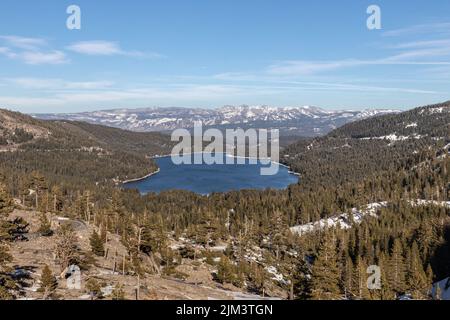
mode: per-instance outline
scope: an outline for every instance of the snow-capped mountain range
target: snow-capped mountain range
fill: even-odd
[[[400,112],[396,110],[385,110],[377,109],[357,111],[348,110],[338,111],[330,111],[311,106],[293,107],[249,106],[242,106],[226,106],[218,109],[161,107],[136,109],[119,109],[77,113],[55,114],[34,114],[33,116],[41,119],[81,121],[135,131],[166,131],[181,128],[193,128],[195,121],[201,121],[205,127],[218,127],[219,129],[240,127],[244,128],[278,128],[283,135],[311,136],[319,136],[327,133],[332,130],[349,122],[378,115]]]

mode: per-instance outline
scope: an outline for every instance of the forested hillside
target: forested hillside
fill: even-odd
[[[447,150],[450,142],[450,101],[442,104],[418,108],[395,115],[386,115],[363,120],[345,125],[335,130],[325,137],[301,141],[288,147],[284,151],[283,160],[303,176],[303,185],[335,185],[347,181],[358,181],[370,175],[386,172],[394,172],[400,170],[409,170],[418,164],[445,153],[444,146]]]
[[[1,154],[0,212],[4,215],[0,235],[18,234],[22,222],[9,217],[14,206],[29,210],[39,216],[50,215],[82,220],[99,234],[92,236],[91,253],[76,245],[69,248],[75,259],[55,259],[51,266],[55,271],[75,262],[90,271],[98,265],[88,254],[103,254],[97,238],[117,237],[125,249],[126,275],[143,279],[155,274],[172,278],[186,279],[185,271],[205,268],[218,286],[229,286],[234,290],[284,298],[313,299],[398,299],[404,297],[419,299],[440,298],[429,293],[432,283],[450,277],[450,159],[449,154],[450,132],[450,103],[419,108],[396,115],[381,116],[344,126],[321,138],[301,141],[285,149],[283,160],[302,175],[298,184],[290,186],[287,190],[247,190],[203,196],[183,191],[171,191],[158,194],[141,195],[136,191],[122,190],[100,179],[111,178],[123,171],[129,176],[138,174],[144,159],[133,152],[167,145],[163,137],[144,134],[133,142],[134,134],[80,123],[42,122],[25,117],[23,121],[39,131],[41,135],[16,141],[6,138],[9,151]],[[367,286],[367,266],[379,266],[381,273],[381,288],[370,290]],[[7,255],[8,248],[16,245],[10,237],[0,236],[6,245],[0,248],[0,256],[9,257],[0,261],[0,268],[11,266],[15,258]],[[11,285],[12,279],[4,272],[0,287],[7,297],[20,297],[22,293]],[[69,232],[55,229],[57,241],[74,235]],[[9,138],[14,127],[2,124]],[[41,228],[49,232],[48,227],[42,217]],[[156,142],[141,142],[148,137],[154,137]],[[44,266],[35,261],[36,269],[43,270]],[[308,223],[322,222],[310,229]],[[295,230],[310,230],[301,234]]]
[[[25,175],[37,170],[53,182],[68,182],[73,185],[80,184],[117,181],[124,179],[142,177],[157,168],[149,156],[168,152],[171,148],[170,137],[156,133],[136,133],[113,128],[79,122],[59,121],[42,121],[17,113],[0,109],[0,171],[9,172],[9,177]],[[14,185],[17,192],[18,179],[9,181]]]

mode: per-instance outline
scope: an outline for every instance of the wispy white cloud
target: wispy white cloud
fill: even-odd
[[[175,85],[167,87],[149,87],[124,90],[113,90],[86,92],[79,92],[56,94],[55,97],[68,101],[85,103],[89,101],[94,102],[112,103],[116,102],[133,101],[147,101],[150,103],[156,100],[163,100],[180,102],[190,100],[207,101],[231,96],[238,96],[249,94],[249,88],[244,86],[226,85],[209,85],[187,84]]]
[[[116,42],[101,41],[85,41],[81,42],[78,42],[66,47],[70,50],[78,53],[90,55],[112,55],[123,54],[123,51]]]
[[[0,36],[0,41],[4,42],[4,46],[0,47],[0,53],[10,59],[16,59],[30,65],[53,64],[55,65],[69,62],[69,60],[63,51],[55,50],[50,50],[47,48],[47,40],[40,38],[31,38],[9,35],[7,36]]]
[[[387,31],[382,35],[392,37],[402,37],[410,35],[418,35],[432,33],[434,37],[432,39],[404,42],[388,46],[383,48],[397,51],[388,56],[375,59],[345,59],[325,61],[303,60],[280,61],[267,67],[266,71],[268,74],[282,76],[302,76],[334,71],[340,69],[366,66],[389,65],[395,65],[428,66],[426,65],[446,66],[450,65],[450,40],[446,34],[450,34],[450,22],[445,22],[441,23],[422,24],[394,30]],[[433,39],[436,35],[441,36],[441,39]],[[435,58],[447,58],[440,61]]]
[[[17,54],[13,52],[10,48],[6,47],[0,47],[0,54],[1,54],[9,58],[11,58],[11,59],[16,57],[17,55]]]
[[[7,83],[26,89],[53,90],[53,91],[62,90],[91,90],[106,89],[111,88],[115,83],[111,81],[68,81],[60,79],[48,78],[35,78],[23,77],[21,78],[10,78],[4,79]]]
[[[438,39],[440,40],[435,40],[415,41],[402,43],[391,46],[390,47],[390,48],[399,49],[405,49],[422,48],[439,47],[446,46],[450,46],[450,39]]]
[[[296,82],[290,81],[284,83],[296,84],[306,86],[310,86],[318,90],[331,91],[344,91],[367,92],[394,92],[403,93],[426,94],[440,94],[440,92],[432,90],[424,90],[411,88],[391,87],[376,86],[372,85],[368,85],[345,83],[316,82],[305,82],[307,81],[300,82]]]
[[[35,50],[46,45],[47,45],[47,41],[45,39],[41,38],[34,38],[24,37],[12,35],[3,35],[5,36],[0,36],[0,40],[2,40],[9,46],[26,50]]]
[[[64,52],[56,50],[54,51],[46,52],[28,51],[21,53],[15,56],[22,60],[27,64],[33,65],[50,64],[56,65],[68,63],[69,61]]]
[[[96,86],[100,87],[102,83],[83,83],[71,82],[55,79],[11,79],[17,84],[35,88],[69,88],[74,90],[63,90],[45,91],[45,96],[34,97],[31,93],[28,97],[0,95],[0,105],[11,107],[33,108],[37,113],[39,108],[60,108],[71,106],[109,107],[114,106],[145,106],[163,104],[185,104],[201,103],[206,106],[223,101],[244,101],[257,98],[264,101],[274,96],[294,96],[300,93],[323,92],[333,93],[340,92],[361,92],[379,94],[394,93],[431,95],[440,93],[435,91],[405,88],[357,85],[341,83],[311,82],[291,82],[249,85],[229,85],[219,84],[215,85],[203,84],[177,84],[165,86],[147,86],[134,89],[125,89],[109,88],[106,82],[104,90],[94,89]],[[88,90],[83,87],[93,88]]]
[[[404,93],[427,94],[439,94],[442,93],[434,90],[425,90],[414,88],[397,87],[391,86],[387,87],[372,85],[363,85],[362,81],[346,82],[306,81],[289,80],[290,78],[283,77],[269,76],[262,74],[225,73],[211,76],[214,79],[218,79],[230,81],[246,81],[254,83],[264,83],[266,87],[281,88],[285,90],[300,90],[323,91],[344,91],[367,92],[395,92]]]
[[[133,57],[152,58],[161,58],[164,56],[157,53],[146,53],[139,51],[129,51],[123,50],[117,42],[98,40],[100,41],[83,41],[71,44],[67,48],[67,49],[77,53],[82,54],[96,56],[105,56],[120,55]]]
[[[450,43],[446,46],[438,45],[435,43],[427,45],[431,46],[427,48],[425,43],[410,43],[406,45],[413,49],[415,45],[418,49],[404,51],[400,53],[383,58],[377,59],[352,59],[328,61],[308,61],[304,60],[282,61],[278,63],[270,65],[266,70],[267,74],[277,75],[292,76],[311,75],[335,70],[345,68],[351,68],[365,66],[388,65],[409,65],[413,66],[428,65],[450,65]],[[449,58],[449,61],[427,60],[425,58],[436,58],[441,57]],[[424,48],[419,48],[421,46]]]
[[[356,60],[352,60],[348,60],[326,61],[310,61],[302,60],[284,61],[271,65],[266,69],[267,73],[272,75],[291,76],[311,75],[338,69],[346,67],[354,67],[368,64],[369,61]]]
[[[15,52],[8,48],[0,47],[0,55],[3,55],[10,59],[15,59],[23,62],[30,65],[55,65],[68,63],[70,61],[64,52],[56,50],[47,52],[31,51]]]
[[[0,54],[11,59],[16,59],[30,65],[54,64],[55,65],[71,62],[63,50],[51,50],[46,39],[42,38],[31,38],[12,35],[0,35],[0,44],[3,43],[0,47]],[[117,42],[105,41],[82,41],[71,44],[66,49],[76,53],[95,56],[110,56],[117,55],[141,58],[163,58],[164,56],[160,54],[152,52],[131,51],[123,50]]]
[[[392,30],[387,31],[382,34],[385,36],[392,37],[412,35],[417,35],[431,33],[435,34],[450,33],[450,22],[442,22],[438,23],[420,24],[403,28]]]
[[[282,87],[260,86],[220,85],[186,84],[177,84],[164,87],[154,86],[150,86],[132,89],[91,90],[93,91],[80,90],[56,92],[46,92],[43,97],[40,92],[38,97],[33,96],[30,92],[26,97],[20,96],[0,95],[0,105],[13,108],[32,108],[35,112],[39,112],[39,108],[62,108],[70,106],[95,106],[99,107],[125,105],[145,106],[159,104],[171,104],[202,103],[206,105],[216,102],[231,98],[243,101],[254,96],[266,97],[271,95],[278,94],[291,89]]]

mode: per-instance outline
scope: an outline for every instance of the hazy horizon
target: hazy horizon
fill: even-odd
[[[289,106],[281,106],[260,104],[258,105],[249,105],[245,104],[233,105],[227,104],[229,105],[217,106],[205,107],[193,106],[194,107],[187,106],[162,106],[140,107],[139,108],[133,107],[120,107],[116,108],[112,107],[106,108],[101,108],[93,110],[82,111],[72,112],[23,112],[29,114],[60,114],[83,113],[115,111],[125,110],[128,111],[137,111],[159,109],[183,109],[214,110],[219,110],[228,107],[266,107],[280,109],[288,108],[293,109],[312,108],[316,108],[321,110],[330,112],[347,111],[353,111],[378,110],[385,110],[406,111],[410,109],[424,106],[418,106],[405,109],[397,108],[379,108],[375,107],[347,108],[333,108],[318,106],[307,105]],[[431,104],[438,104],[443,102],[437,102]]]
[[[407,109],[449,100],[450,60],[450,2],[440,2],[433,5],[417,0],[406,3],[383,0],[350,2],[322,1],[318,3],[302,3],[298,1],[285,1],[281,7],[277,1],[230,1],[222,2],[200,1],[193,3],[177,0],[154,3],[131,1],[127,4],[102,0],[96,1],[56,2],[47,0],[36,2],[5,0],[0,16],[0,106],[25,113],[70,113],[108,109],[137,108],[160,106],[214,108],[218,106],[231,105],[317,106],[329,110],[352,109]],[[70,30],[65,24],[71,15],[66,12],[71,3],[80,8],[80,29]],[[374,4],[380,8],[380,29],[369,30],[367,22],[371,15],[367,9]]]

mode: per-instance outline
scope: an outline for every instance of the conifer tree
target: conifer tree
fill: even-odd
[[[58,213],[62,211],[63,209],[63,196],[60,187],[56,186],[53,186],[51,190],[51,199],[52,204],[51,208],[54,213]]]
[[[431,285],[428,281],[427,276],[423,268],[417,243],[414,241],[408,255],[408,263],[407,280],[408,288],[412,295],[413,299],[424,299],[428,294],[428,290]]]
[[[235,276],[233,268],[233,266],[230,261],[229,258],[223,255],[218,266],[217,278],[220,283],[232,283],[234,280]]]
[[[103,296],[101,289],[101,285],[100,284],[96,279],[92,278],[88,280],[86,284],[86,290],[89,295],[90,295],[92,300],[97,299],[101,299]]]
[[[78,241],[76,236],[71,225],[67,224],[60,227],[57,232],[57,236],[55,248],[55,253],[56,257],[59,261],[60,266],[62,271],[69,266],[74,263],[79,263],[79,254]]]
[[[16,285],[11,277],[8,273],[8,269],[6,264],[12,261],[12,257],[9,253],[8,247],[0,242],[0,300],[10,300],[14,298],[10,291],[16,288]]]
[[[103,256],[105,255],[105,251],[104,244],[99,234],[94,230],[90,238],[90,243],[91,249],[94,254],[98,256]]]
[[[118,284],[118,285],[115,286],[111,294],[112,301],[113,300],[125,300],[125,293],[123,289],[123,286]]]
[[[312,278],[311,285],[311,298],[315,300],[327,300],[338,299],[341,297],[339,287],[339,267],[337,261],[335,246],[336,242],[333,234],[327,233],[320,244],[316,258],[312,267],[311,274]]]
[[[51,228],[51,224],[47,217],[47,216],[43,211],[40,215],[40,225],[38,231],[41,235],[46,237],[49,236],[53,235],[53,232]]]
[[[383,252],[381,252],[381,253],[378,260],[378,264],[381,270],[381,289],[379,293],[379,299],[384,300],[391,300],[395,298],[395,295],[392,289],[391,283],[389,277],[388,278],[389,270],[389,256]]]
[[[49,211],[45,209],[49,208],[48,207],[48,198],[43,198],[42,196],[44,192],[44,191],[48,190],[48,187],[46,179],[42,174],[36,171],[33,171],[31,175],[30,188],[30,189],[34,191],[35,201],[35,206],[36,210],[45,211]]]
[[[354,290],[352,278],[353,276],[353,272],[354,266],[351,257],[345,255],[342,257],[343,263],[343,267],[341,275],[341,287],[344,294],[345,299],[349,299],[353,294]]]
[[[11,212],[14,208],[14,203],[4,184],[0,183],[0,215],[5,215]]]
[[[38,291],[43,293],[43,299],[45,300],[53,295],[58,285],[58,283],[55,277],[52,273],[48,265],[45,265],[41,275],[41,280],[40,278],[41,283],[40,287]]]
[[[140,229],[140,235],[137,237],[140,239],[139,246],[139,250],[143,252],[148,254],[152,252],[154,253],[159,252],[166,246],[167,238],[166,234],[164,232],[162,224],[156,224],[148,223]]]
[[[353,273],[353,286],[352,284],[353,290],[353,295],[358,299],[369,299],[370,297],[369,292],[367,286],[367,266],[363,259],[358,256],[355,263]]]
[[[253,264],[250,271],[249,278],[254,288],[258,294],[264,294],[265,289],[266,277],[266,271],[260,266],[256,264]]]
[[[393,290],[398,294],[404,293],[406,283],[405,282],[405,264],[403,254],[403,250],[401,242],[397,237],[394,241],[389,262],[388,269],[388,280]]]
[[[305,255],[301,254],[299,259],[294,263],[294,271],[292,277],[294,295],[299,299],[309,299],[311,296],[311,280],[310,269],[307,261]]]

